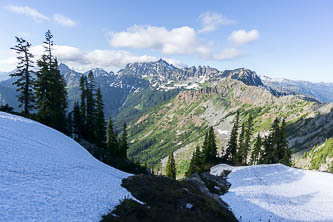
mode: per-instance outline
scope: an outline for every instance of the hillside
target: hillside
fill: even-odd
[[[171,151],[175,151],[176,160],[179,173],[183,173],[187,167],[188,161],[196,145],[201,144],[207,128],[213,125],[217,138],[218,147],[224,147],[228,141],[236,111],[240,109],[241,120],[245,121],[250,112],[254,117],[254,134],[259,133],[265,135],[275,117],[286,118],[289,144],[293,152],[299,156],[316,144],[322,143],[333,134],[331,127],[333,123],[333,115],[331,111],[333,104],[322,104],[310,101],[305,97],[292,95],[279,97],[274,96],[271,92],[262,87],[248,86],[239,81],[230,79],[223,79],[218,82],[213,82],[200,90],[183,91],[168,102],[149,111],[131,123],[130,128],[130,145],[129,156],[152,165],[159,165],[165,162],[165,158]]]
[[[0,112],[0,154],[1,158],[0,165],[0,221],[97,221],[105,214],[119,204],[119,200],[131,195],[126,189],[121,187],[121,180],[131,175],[108,166],[95,159],[82,147],[72,139],[48,127],[28,119]]]
[[[297,169],[285,166],[281,164],[263,165],[244,167],[233,167],[222,164],[211,168],[210,174],[219,175],[225,170],[229,170],[233,171],[228,175],[228,180],[231,184],[230,191],[221,197],[231,208],[236,217],[244,222],[253,221],[295,222],[308,221],[333,221],[333,193],[331,184],[333,184],[333,174]]]
[[[295,164],[296,167],[307,169],[311,169],[328,172],[333,173],[333,138],[330,138],[327,140],[322,144],[314,146],[311,150],[305,153],[304,154],[301,159],[297,160]]]

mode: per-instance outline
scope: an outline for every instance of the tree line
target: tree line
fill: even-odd
[[[80,89],[81,93],[80,97],[80,101],[75,101],[73,111],[69,112],[68,119],[71,126],[69,128],[70,134],[75,140],[83,139],[96,145],[101,148],[105,148],[106,152],[111,156],[116,156],[120,158],[127,159],[127,152],[128,148],[127,137],[127,127],[125,121],[122,130],[122,135],[119,139],[116,132],[114,131],[112,118],[110,117],[108,124],[105,120],[104,113],[104,105],[101,90],[101,88],[96,86],[96,84],[93,73],[90,71],[87,76],[80,76]]]
[[[101,89],[96,83],[92,71],[86,76],[82,75],[80,79],[80,88],[81,94],[80,101],[75,101],[73,111],[68,111],[67,93],[65,80],[60,72],[57,59],[52,52],[54,46],[52,33],[48,30],[45,34],[45,39],[43,43],[44,52],[40,59],[37,60],[37,68],[35,65],[33,54],[30,52],[31,44],[22,38],[15,37],[17,44],[10,49],[15,51],[19,61],[16,72],[10,75],[16,79],[13,83],[17,88],[19,105],[22,109],[21,115],[36,120],[65,134],[77,140],[83,139],[93,144],[102,149],[102,154],[107,157],[106,162],[111,163],[113,159],[127,160],[127,152],[128,148],[126,123],[124,123],[121,137],[119,138],[113,127],[113,123],[111,117],[107,125],[104,115],[104,106]],[[3,110],[14,111],[9,106]],[[33,71],[35,67],[38,71]]]
[[[281,163],[290,166],[291,164],[291,152],[288,146],[286,128],[286,123],[284,119],[281,121],[278,117],[274,120],[268,134],[263,137],[258,133],[256,137],[253,136],[253,118],[251,113],[242,124],[240,124],[239,111],[237,111],[233,126],[227,146],[224,152],[220,155],[218,155],[214,131],[211,126],[206,134],[202,146],[197,146],[192,155],[188,170],[185,174],[186,178],[195,173],[200,173],[208,169],[212,166],[221,163],[226,163],[232,165],[245,165],[268,164]],[[174,162],[173,152],[169,157],[169,160],[166,167],[166,175],[172,177],[176,178],[176,166]]]

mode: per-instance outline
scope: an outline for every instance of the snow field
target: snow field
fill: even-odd
[[[102,216],[119,204],[119,200],[131,195],[128,191],[120,186],[122,179],[131,175],[108,166],[100,162],[93,157],[81,146],[70,138],[57,131],[36,122],[20,117],[0,112],[0,221],[99,221]]]
[[[233,171],[228,176],[228,181],[232,184],[228,193],[220,197],[230,206],[236,217],[241,221],[248,222],[262,221],[281,222],[319,221],[326,222],[333,221],[333,174],[299,169],[288,167],[281,164],[264,165],[260,165],[244,167],[233,167],[223,164],[211,168],[211,174],[216,175],[220,175],[223,170],[228,169]]]

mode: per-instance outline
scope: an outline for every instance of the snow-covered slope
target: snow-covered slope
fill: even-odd
[[[292,168],[279,164],[269,165],[261,165],[245,167],[232,167],[222,164],[211,168],[211,174],[219,176],[224,169],[229,169],[233,171],[228,175],[228,180],[231,184],[230,191],[221,197],[231,208],[236,217],[242,221],[246,222],[251,221],[267,221],[276,222],[285,221],[289,222],[306,221],[318,221],[326,222],[333,221],[333,174],[319,172]]]
[[[0,221],[98,221],[102,215],[119,204],[119,200],[131,195],[128,191],[120,186],[122,178],[128,177],[128,174],[108,166],[93,158],[86,150],[73,140],[54,130],[36,122],[20,117],[0,112]]]

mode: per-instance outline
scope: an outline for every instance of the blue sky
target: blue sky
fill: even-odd
[[[42,52],[41,45],[45,31],[49,28],[54,35],[55,53],[59,59],[78,71],[85,71],[94,67],[101,67],[107,70],[117,70],[123,67],[127,62],[150,61],[162,58],[177,65],[208,65],[222,70],[243,67],[251,69],[260,74],[278,77],[315,81],[333,82],[333,0],[299,0],[261,1],[257,0],[247,1],[238,0],[228,1],[130,1],[126,0],[118,1],[105,0],[95,1],[51,1],[33,0],[29,1],[1,0],[0,5],[0,71],[9,71],[16,67],[15,54],[8,49],[15,44],[14,36],[21,36],[33,44],[32,52],[38,57]]]

